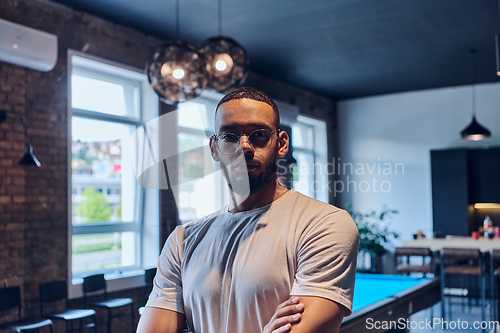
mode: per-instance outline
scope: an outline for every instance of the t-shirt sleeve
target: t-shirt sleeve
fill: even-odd
[[[347,310],[346,317],[352,313],[352,303],[354,291],[354,285],[359,237],[357,228],[350,215],[344,209],[328,214],[314,224],[310,225],[299,238],[297,253],[297,271],[291,295],[298,296],[315,296],[328,299],[344,306]]]
[[[158,263],[157,273],[153,282],[153,289],[150,295],[146,306],[160,308],[170,310],[184,314],[183,293],[181,275],[181,259],[182,253],[179,244],[182,245],[183,231],[182,227],[177,227],[169,236],[162,250]]]

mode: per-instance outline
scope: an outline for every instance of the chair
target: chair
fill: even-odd
[[[88,297],[97,293],[101,294],[105,300],[98,302],[92,303],[91,306],[107,309],[108,315],[107,332],[111,333],[111,326],[113,318],[124,316],[130,316],[131,320],[131,331],[134,333],[135,329],[135,324],[133,302],[132,298],[115,298],[107,299],[107,294],[106,281],[103,274],[98,274],[84,277],[83,288],[85,303],[88,304]],[[130,310],[124,311],[117,313],[113,313],[113,310],[117,309],[130,306]]]
[[[13,322],[7,323],[0,325],[0,329],[11,330],[18,332],[29,331],[36,330],[38,333],[42,327],[49,327],[51,333],[53,332],[53,322],[49,319],[37,319],[31,318],[29,319],[20,320]],[[0,310],[1,312],[13,309],[17,307],[18,311],[18,319],[22,318],[21,317],[21,296],[20,287],[12,287],[4,288],[0,289]]]
[[[442,248],[440,260],[441,268],[441,272],[442,316],[445,317],[444,291],[446,284],[445,277],[453,275],[467,278],[468,286],[467,284],[468,295],[472,289],[470,278],[478,278],[479,292],[481,300],[481,320],[485,321],[485,309],[486,303],[485,296],[486,292],[485,287],[485,270],[483,256],[481,252],[477,249],[457,248]],[[451,304],[449,303],[448,305],[451,318]]]
[[[93,328],[94,332],[97,333],[96,316],[95,310],[91,309],[75,309],[67,310],[67,303],[68,299],[67,290],[67,285],[66,281],[55,281],[44,283],[39,285],[40,301],[40,311],[42,316],[45,316],[44,307],[45,304],[54,304],[64,299],[65,308],[64,306],[64,312],[46,315],[49,318],[55,320],[62,320],[65,322],[66,332],[71,332],[80,331]],[[84,324],[82,323],[88,319],[92,319],[91,323]],[[76,327],[72,326],[75,321],[79,321],[79,325]]]
[[[395,259],[395,266],[396,274],[409,275],[412,273],[421,273],[425,276],[430,273],[434,274],[436,270],[435,269],[434,255],[429,248],[419,248],[397,247],[395,250],[394,261]],[[410,263],[410,258],[420,257],[421,264],[414,264]],[[399,262],[403,259],[402,263]]]
[[[154,268],[152,268],[145,270],[145,281],[146,295],[146,299],[148,298],[153,286],[154,279],[156,275],[157,269],[155,266]]]
[[[500,250],[494,248],[490,253],[490,285],[492,305],[491,308],[492,314],[492,318],[497,321],[500,316],[499,311],[500,311],[499,300],[500,298],[498,293],[500,292],[499,284],[500,272]]]
[[[151,268],[146,270],[144,275],[145,279],[145,297],[146,303],[153,286],[153,281],[156,274],[157,268],[155,267],[156,268]],[[143,306],[138,309],[139,315],[143,315],[142,314],[144,310],[145,306]]]

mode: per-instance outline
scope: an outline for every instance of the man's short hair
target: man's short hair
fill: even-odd
[[[233,100],[244,99],[244,98],[251,99],[256,101],[263,102],[271,106],[274,112],[275,116],[275,125],[278,129],[280,125],[280,120],[278,108],[276,104],[268,95],[261,91],[257,89],[250,87],[240,87],[230,92],[223,97],[219,102],[216,108],[215,113],[216,117],[218,109],[223,103]]]

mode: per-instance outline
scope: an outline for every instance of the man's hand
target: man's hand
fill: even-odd
[[[289,332],[293,324],[300,322],[301,318],[301,314],[304,309],[304,305],[298,302],[301,300],[297,297],[294,297],[282,303],[278,306],[273,316],[268,324],[263,329],[262,333],[276,333]]]

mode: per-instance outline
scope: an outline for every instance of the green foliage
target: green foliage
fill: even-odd
[[[123,220],[122,219],[122,209],[121,194],[120,195],[120,199],[119,204],[117,210],[117,216],[119,221]]]
[[[77,205],[75,209],[75,213],[81,217],[85,218],[85,222],[101,222],[108,221],[112,215],[113,211],[112,207],[106,202],[106,197],[100,192],[96,192],[94,188],[89,188],[82,191],[82,195],[85,199]]]
[[[369,213],[362,213],[353,211],[351,203],[346,203],[346,209],[352,217],[358,228],[359,236],[360,240],[359,245],[359,252],[370,253],[370,254],[379,255],[388,251],[385,246],[390,245],[392,240],[399,237],[398,233],[389,230],[387,222],[391,220],[394,214],[398,214],[397,210],[390,209],[384,206],[380,212],[372,211]]]
[[[82,254],[92,252],[109,251],[119,249],[121,249],[121,241],[118,245],[112,242],[105,242],[107,243],[88,244],[84,244],[76,246],[73,247],[72,253],[75,254]]]

